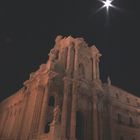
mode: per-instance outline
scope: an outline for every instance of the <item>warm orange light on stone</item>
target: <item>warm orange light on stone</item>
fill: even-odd
[[[49,54],[49,59],[46,64],[42,64],[38,70],[30,74],[30,79],[24,82],[24,87],[0,103],[0,140],[122,140],[120,139],[129,140],[140,140],[140,99],[121,89],[112,85],[109,76],[107,83],[104,83],[100,80],[99,65],[101,55],[98,49],[94,46],[89,47],[83,38],[74,38],[70,36],[63,38],[62,36],[58,36],[55,40],[55,46],[51,50]]]

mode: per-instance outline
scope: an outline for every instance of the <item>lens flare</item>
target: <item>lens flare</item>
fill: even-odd
[[[99,11],[104,8],[106,8],[107,12],[109,11],[109,7],[117,8],[113,5],[112,4],[113,0],[98,0],[103,3],[103,6],[99,8],[99,10],[97,11]]]
[[[104,8],[105,6],[108,12],[109,7],[113,6],[112,5],[111,3],[113,2],[110,0],[105,0],[107,1],[103,1],[104,5]]]

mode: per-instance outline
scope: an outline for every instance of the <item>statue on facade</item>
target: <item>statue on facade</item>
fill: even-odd
[[[49,54],[49,58],[52,62],[53,61],[57,59],[59,54],[59,50],[58,50],[55,48],[51,49],[51,50]]]
[[[51,123],[55,124],[60,122],[61,112],[60,106],[58,105],[54,108],[53,113],[53,122]]]

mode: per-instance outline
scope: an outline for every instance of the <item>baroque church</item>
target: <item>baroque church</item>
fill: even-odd
[[[140,99],[130,93],[111,84],[111,81],[108,77],[107,83],[103,83],[100,78],[99,65],[101,55],[97,48],[94,45],[89,47],[83,38],[79,38],[56,36],[54,48],[51,49],[47,63],[40,65],[40,68],[36,71],[30,74],[29,80],[25,81],[21,89],[0,103],[0,140],[140,140]]]

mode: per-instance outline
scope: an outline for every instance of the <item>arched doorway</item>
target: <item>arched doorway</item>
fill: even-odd
[[[52,96],[50,96],[48,105],[51,107],[54,107],[55,103],[55,98]]]
[[[50,126],[51,122],[47,122],[45,126],[45,133],[49,133],[50,129]]]
[[[82,112],[78,111],[76,113],[76,136],[77,140],[84,140],[84,118]]]

